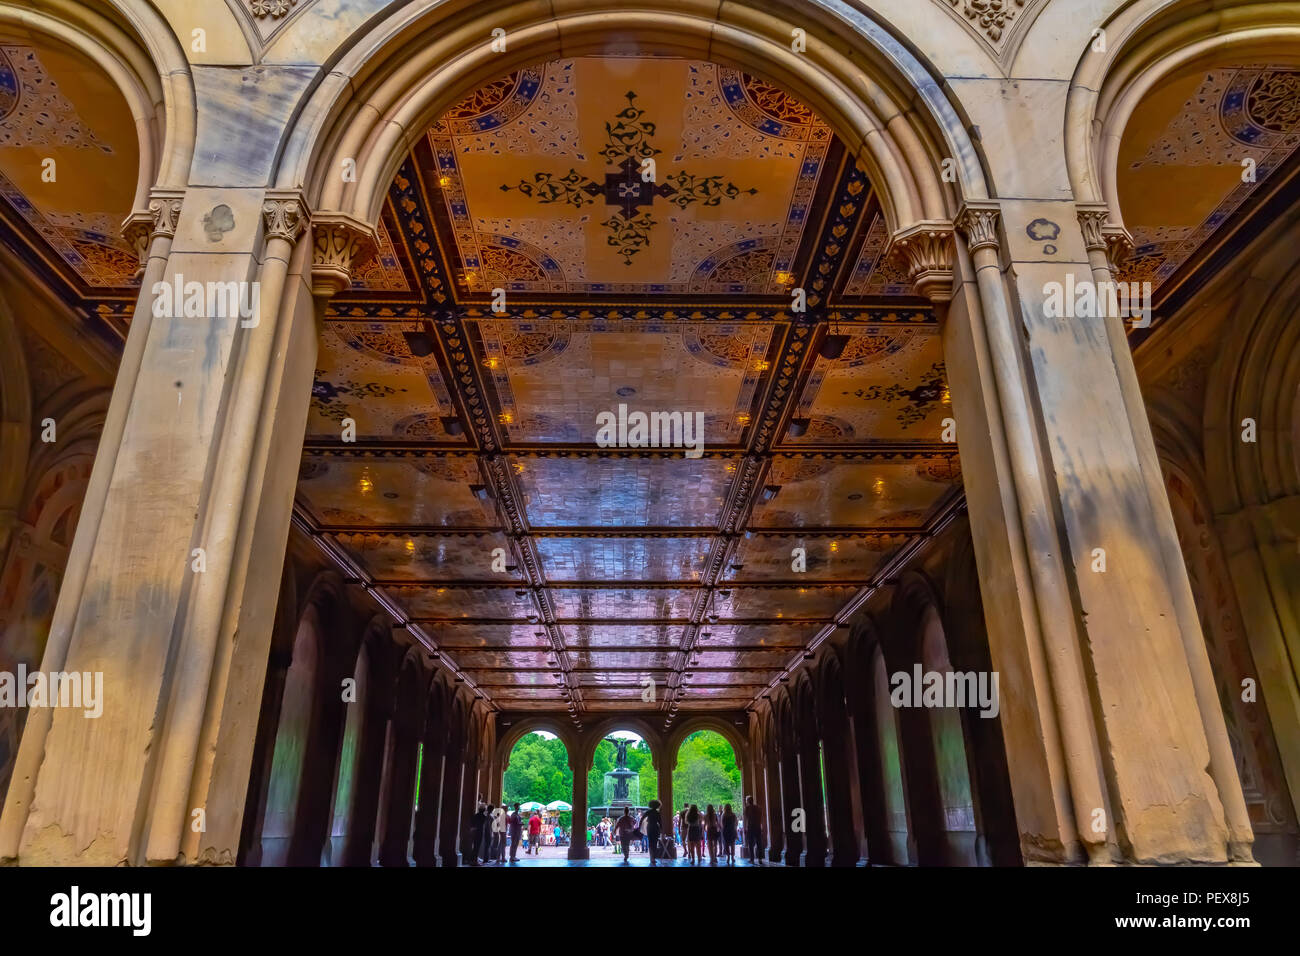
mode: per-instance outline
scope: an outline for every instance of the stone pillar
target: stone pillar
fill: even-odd
[[[831,865],[838,867],[855,867],[859,858],[859,836],[861,832],[861,814],[855,812],[852,778],[856,777],[856,765],[851,756],[848,723],[844,702],[829,700],[820,720],[822,730],[826,781],[826,802],[831,844]]]
[[[766,743],[767,751],[765,786],[768,799],[763,810],[765,822],[766,851],[768,860],[775,863],[783,861],[785,844],[785,828],[784,821],[787,816],[784,811],[781,764],[778,733],[774,719],[769,731],[769,738]]]
[[[42,667],[103,673],[106,708],[97,721],[60,708],[37,713],[28,725],[0,827],[0,857],[45,863],[235,862],[282,560],[288,532],[317,347],[307,272],[309,249],[296,242],[307,220],[300,197],[258,188],[192,187],[181,200],[172,238],[154,237],[142,289]],[[213,290],[198,310],[222,314],[186,317],[186,289]],[[170,197],[160,202],[159,221],[177,213]],[[256,314],[240,315],[239,292],[246,303],[258,302]],[[178,276],[185,299],[169,303]],[[251,554],[261,556],[257,574],[248,574]]]
[[[458,843],[460,830],[460,808],[464,769],[463,756],[453,742],[449,741],[443,769],[438,828],[438,855],[441,866],[452,867],[459,865]]]
[[[672,777],[676,764],[676,754],[661,753],[657,755],[656,769],[657,781],[657,798],[660,802],[660,808],[662,832],[672,837],[674,831],[676,811],[673,792]]]
[[[472,819],[477,811],[481,789],[479,779],[479,756],[472,747],[467,752],[463,762],[463,771],[461,781],[461,791],[458,798],[460,806],[460,824],[458,838],[462,862],[468,865],[475,865],[477,858],[477,848],[472,845],[471,836]]]
[[[1188,577],[1127,335],[1113,290],[1117,266],[1133,247],[1132,239],[1122,228],[1106,226],[1106,208],[1078,206],[1078,216],[1093,281],[1106,294],[1097,296],[1098,305],[1106,304],[1101,317],[1108,342],[1152,520],[1158,538],[1152,546],[1159,556],[1176,614],[1177,630],[1183,645],[1210,757],[1209,771],[1222,801],[1232,858],[1250,860],[1253,832],[1238,776],[1194,598]]]
[[[782,806],[782,828],[784,835],[784,845],[780,858],[787,866],[799,866],[803,865],[804,833],[792,830],[794,810],[804,807],[800,789],[799,755],[796,748],[792,730],[786,726],[783,731],[780,743],[780,767]]]
[[[966,242],[955,247],[944,223],[898,236],[895,242],[942,316],[944,343],[993,665],[999,673],[1002,720],[1022,852],[1026,862],[1219,862],[1249,859],[1248,838],[1233,822],[1231,787],[1213,754],[1221,742],[1199,701],[1176,591],[1185,585],[1185,569],[1168,561],[1144,465],[1149,438],[1134,433],[1141,406],[1123,385],[1127,353],[1096,312],[1064,318],[1051,313],[1047,305],[1093,277],[1073,206],[1057,200],[968,203],[956,221]],[[962,282],[950,293],[934,278],[954,256]]]
[[[439,824],[439,813],[442,801],[446,757],[444,753],[446,724],[442,714],[430,713],[426,721],[423,739],[423,759],[419,789],[420,796],[414,824],[412,856],[417,866],[437,866],[439,862],[437,847]]]
[[[567,853],[567,858],[573,860],[588,860],[590,853],[586,840],[586,822],[588,808],[587,779],[591,765],[591,756],[586,747],[581,744],[571,745],[569,753],[569,763],[573,776],[571,841]]]
[[[380,865],[391,867],[404,867],[412,865],[408,853],[412,829],[419,740],[417,729],[404,714],[396,714],[393,721],[390,748],[390,781],[379,855]]]
[[[353,867],[369,866],[379,812],[380,788],[384,767],[387,721],[383,709],[386,703],[382,695],[373,691],[366,694],[363,702],[366,712],[358,745],[361,754],[357,768],[353,819],[350,825],[341,865]],[[372,678],[369,687],[376,688],[377,682]]]
[[[798,733],[799,765],[805,824],[803,865],[809,867],[825,867],[827,860],[827,820],[821,776],[821,749],[810,704],[809,709],[800,725]]]

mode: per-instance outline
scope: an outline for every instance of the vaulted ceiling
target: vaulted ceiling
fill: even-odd
[[[652,57],[589,57],[538,64],[483,85],[434,123],[399,168],[381,215],[378,252],[331,303],[323,327],[296,511],[297,523],[467,681],[502,710],[643,708],[644,677],[657,681],[655,707],[729,710],[749,704],[895,570],[961,505],[960,461],[940,432],[950,409],[936,319],[884,254],[888,234],[871,184],[827,126],[803,104],[762,80],[716,64]],[[117,230],[129,210],[137,157],[129,108],[96,67],[43,37],[0,33],[0,232],[5,246],[87,318],[85,327],[121,335],[137,298],[136,264]],[[1189,73],[1150,93],[1119,144],[1120,205],[1137,247],[1123,277],[1153,280],[1160,300],[1190,293],[1214,256],[1242,241],[1239,225],[1296,184],[1300,72],[1260,62]],[[706,446],[698,459],[674,449],[616,449],[596,445],[597,415],[618,408],[703,414]],[[807,290],[807,312],[791,311],[792,289]],[[57,160],[57,182],[40,179],[44,158]],[[342,441],[342,420],[355,421],[356,442]],[[505,290],[505,311],[493,311],[493,289]]]
[[[960,464],[940,431],[950,408],[935,317],[880,259],[886,234],[871,185],[829,129],[804,105],[755,77],[709,63],[663,58],[595,57],[552,62],[511,74],[474,92],[435,123],[399,171],[386,204],[379,252],[350,293],[334,299],[325,326],[300,487],[300,519],[354,574],[388,599],[461,676],[503,710],[644,708],[645,678],[655,680],[657,708],[736,709],[748,705],[954,509],[960,501]],[[598,447],[598,415],[626,409],[703,415],[704,452]],[[793,288],[807,290],[809,310],[791,311]],[[356,442],[340,437],[345,416],[356,421]],[[493,311],[492,289],[505,290],[505,310]]]

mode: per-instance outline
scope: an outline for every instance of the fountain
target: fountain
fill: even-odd
[[[624,739],[605,738],[612,740],[617,749],[614,769],[604,774],[603,795],[604,805],[590,808],[591,811],[599,815],[620,816],[624,807],[630,807],[635,815],[645,808],[640,805],[640,777],[638,773],[629,769],[627,765],[627,753],[631,741]]]

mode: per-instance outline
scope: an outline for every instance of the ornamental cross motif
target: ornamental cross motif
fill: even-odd
[[[598,153],[606,160],[607,170],[601,182],[571,168],[563,177],[542,171],[514,186],[502,184],[502,191],[517,190],[543,204],[566,204],[577,210],[602,198],[606,206],[614,208],[608,219],[601,223],[608,231],[607,243],[618,251],[626,265],[631,265],[634,255],[649,245],[651,229],[658,224],[651,214],[656,200],[663,200],[682,209],[692,205],[712,207],[745,194],[754,195],[756,188],[743,189],[720,176],[700,176],[684,171],[668,176],[661,184],[642,177],[642,162],[663,152],[651,142],[655,134],[655,124],[645,119],[645,111],[636,105],[634,91],[626,94],[629,105],[605,123],[606,143]]]

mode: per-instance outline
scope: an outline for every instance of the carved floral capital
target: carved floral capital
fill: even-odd
[[[297,198],[283,198],[268,196],[262,207],[265,235],[267,239],[280,238],[292,245],[307,226],[308,216],[304,204]]]
[[[945,222],[934,221],[919,223],[894,235],[888,254],[900,262],[919,294],[935,302],[945,302],[951,300],[952,288],[953,235],[951,225]]]
[[[973,253],[982,248],[997,249],[999,242],[997,229],[1000,217],[1000,208],[995,204],[981,204],[967,203],[962,208],[955,221],[955,225],[965,238],[968,250]]]
[[[368,225],[348,216],[325,214],[314,219],[312,224],[313,236],[312,285],[314,294],[330,296],[350,287],[354,272],[369,261],[377,250],[377,240],[373,229]]]

